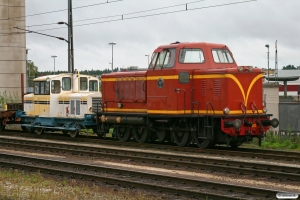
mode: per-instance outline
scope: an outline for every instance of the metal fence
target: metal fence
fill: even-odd
[[[279,128],[279,132],[283,132],[288,133],[292,132],[295,133],[300,133],[300,102],[296,102],[295,101],[291,102],[280,102],[279,105],[279,119],[280,123]]]

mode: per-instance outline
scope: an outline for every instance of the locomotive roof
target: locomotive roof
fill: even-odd
[[[178,47],[193,48],[198,47],[198,48],[202,46],[203,47],[208,47],[208,46],[212,48],[222,48],[227,45],[214,43],[198,42],[187,42],[179,43],[181,42],[176,42],[174,43],[169,44],[165,45],[162,45],[157,48],[157,49],[166,48],[174,48]]]
[[[51,79],[64,76],[67,77],[72,77],[72,73],[64,73],[62,74],[48,75],[35,78],[34,81],[46,81],[47,78]],[[94,76],[90,75],[80,74],[81,77],[93,77],[97,78]]]

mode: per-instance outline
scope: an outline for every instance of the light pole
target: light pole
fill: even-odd
[[[28,61],[29,63],[28,57],[28,53],[30,49],[26,49],[26,65],[27,71],[26,69],[27,73],[27,89],[29,86],[29,79],[30,73],[29,75],[30,70],[29,67],[31,66],[28,66]]]
[[[149,54],[144,55],[148,57],[148,67],[149,65]]]
[[[110,42],[109,45],[112,45],[112,64],[111,62],[112,71],[113,73],[113,46],[116,45],[116,42]]]
[[[30,69],[30,65],[32,61],[31,60],[27,60],[28,64],[29,64],[28,67],[28,78],[27,76],[28,80],[27,93],[33,92],[31,91],[30,90],[30,83],[31,75],[30,77],[31,70]]]
[[[268,76],[268,85],[269,83],[269,44],[267,44],[264,46],[268,48],[267,56],[268,62],[268,72],[267,70]]]
[[[54,55],[50,56],[53,58],[54,58],[54,75],[55,73],[55,58],[58,56]]]

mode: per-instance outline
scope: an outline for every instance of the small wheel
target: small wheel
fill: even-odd
[[[71,138],[75,138],[79,133],[79,130],[73,130],[69,132],[69,134]]]
[[[0,131],[4,131],[5,129],[5,125],[4,125],[1,123],[0,127]]]
[[[33,127],[25,126],[26,132],[29,133],[35,133],[35,129]],[[29,120],[28,122],[24,122],[30,125],[32,125],[34,122],[34,120]]]
[[[235,149],[242,144],[241,142],[237,141],[235,142],[231,142],[229,143],[230,147],[230,148]]]
[[[134,130],[134,136],[136,141],[140,143],[143,143],[147,141],[149,135],[149,131],[148,128],[142,127],[135,127]]]
[[[38,135],[42,135],[44,133],[44,129],[42,128],[35,128],[34,132]]]
[[[130,128],[126,127],[121,127],[120,125],[117,129],[117,135],[119,139],[123,142],[125,142],[129,140],[131,136],[131,132]]]
[[[25,133],[27,132],[27,128],[25,126],[21,126],[22,131]]]
[[[66,135],[70,132],[68,130],[62,130],[63,135]]]

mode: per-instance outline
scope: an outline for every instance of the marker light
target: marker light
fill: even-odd
[[[263,107],[263,113],[265,113],[266,114],[268,110],[267,107]]]
[[[230,111],[230,109],[226,107],[226,108],[223,109],[224,114],[228,115]]]

